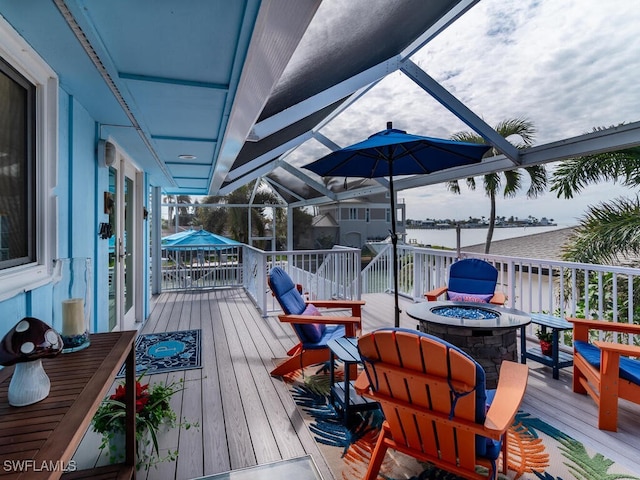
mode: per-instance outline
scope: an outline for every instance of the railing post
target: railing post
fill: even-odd
[[[414,300],[422,297],[423,293],[427,291],[424,287],[423,282],[423,277],[422,273],[424,269],[424,255],[418,254],[415,248],[412,248],[413,266],[413,291],[412,295]]]
[[[516,284],[515,267],[515,263],[513,260],[509,260],[507,264],[508,266],[507,270],[508,272],[507,276],[508,288],[507,287],[508,292],[507,296],[508,300],[508,305],[513,308],[515,308],[516,302]]]

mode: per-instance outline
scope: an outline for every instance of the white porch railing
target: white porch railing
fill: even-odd
[[[562,318],[568,316],[577,316],[629,323],[640,322],[640,302],[636,299],[640,294],[640,269],[525,258],[478,254],[469,252],[460,252],[463,258],[480,258],[494,265],[499,271],[497,288],[506,294],[508,306],[528,312],[546,312]],[[399,294],[417,301],[424,300],[424,292],[446,284],[448,277],[448,267],[456,260],[454,251],[432,249],[407,246],[399,246],[399,267],[398,276]],[[363,293],[392,292],[391,259],[392,251],[390,246],[381,252],[362,272]],[[621,336],[615,340],[630,343],[640,340]],[[534,333],[530,325],[528,335]]]
[[[335,247],[331,250],[303,250],[267,252],[245,245],[243,252],[243,276],[244,286],[247,292],[264,315],[280,310],[279,305],[269,292],[266,279],[270,269],[274,266],[280,266],[289,274],[294,282],[303,286],[303,292],[311,299],[361,299],[360,273],[361,263],[361,250],[352,248]]]
[[[242,245],[232,246],[222,244],[213,245],[174,247],[163,250],[162,267],[162,291],[193,289],[200,289],[231,286],[242,286],[242,274],[241,255]]]

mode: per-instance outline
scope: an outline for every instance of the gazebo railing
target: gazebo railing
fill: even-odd
[[[242,270],[241,259],[242,245],[232,246],[222,245],[213,245],[174,247],[163,250],[162,263],[162,290],[166,291],[192,289],[204,289],[208,288],[242,286]]]

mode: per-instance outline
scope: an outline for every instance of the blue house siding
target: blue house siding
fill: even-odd
[[[108,168],[98,168],[96,153],[97,138],[100,128],[98,123],[76,99],[60,88],[59,92],[58,161],[55,192],[57,200],[58,249],[56,258],[75,257],[88,257],[92,259],[94,292],[92,331],[98,332],[107,331],[109,310],[108,241],[98,238],[98,223],[108,221],[108,215],[104,213],[103,192],[108,191],[109,175]],[[0,303],[0,338],[22,318],[31,315],[43,320],[59,330],[62,326],[54,324],[52,318],[52,286],[48,284],[34,290],[19,294]],[[145,272],[149,272],[149,231],[145,227],[143,241],[145,246],[144,263]],[[148,314],[149,290],[147,280],[143,285],[142,311],[145,319]],[[145,174],[143,187],[145,192],[149,191],[148,180]],[[144,195],[144,206],[149,210],[148,195]]]

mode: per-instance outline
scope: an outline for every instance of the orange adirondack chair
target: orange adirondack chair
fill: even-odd
[[[329,340],[346,336],[351,337],[356,337],[361,328],[361,310],[365,302],[360,300],[325,300],[309,302],[305,301],[300,292],[287,273],[279,267],[273,267],[270,272],[267,281],[272,292],[285,314],[279,316],[280,321],[290,323],[299,339],[299,343],[287,352],[288,358],[271,371],[271,375],[280,376],[313,364],[329,361],[331,352],[327,346]],[[351,316],[333,316],[321,315],[318,308],[351,308]]]
[[[487,262],[479,259],[471,258],[457,261],[450,266],[449,275],[448,286],[442,286],[425,293],[425,296],[428,301],[435,301],[442,295],[446,294],[446,299],[454,301],[468,301],[489,303],[499,305],[504,305],[506,301],[505,293],[495,290],[497,282],[498,272],[494,266]]]
[[[625,333],[632,335],[640,335],[640,325],[573,318],[567,318],[574,326],[573,392],[590,395],[598,407],[598,428],[610,431],[617,431],[618,405],[618,399],[622,398],[640,405],[640,360],[634,360],[626,357],[640,357],[640,346],[601,341],[589,342],[589,331],[594,330]]]
[[[442,469],[470,479],[487,479],[485,475],[475,472],[478,465],[488,468],[490,478],[495,478],[499,456],[502,451],[502,471],[506,472],[506,432],[513,421],[523,398],[528,376],[528,366],[508,361],[502,363],[497,391],[485,391],[485,378],[483,368],[463,351],[439,338],[412,330],[391,328],[377,330],[360,338],[358,344],[365,370],[358,378],[355,387],[358,392],[379,402],[386,418],[371,459],[365,479],[372,480],[376,478],[388,447],[397,450],[423,461],[432,463]],[[487,411],[487,396],[493,397]]]

